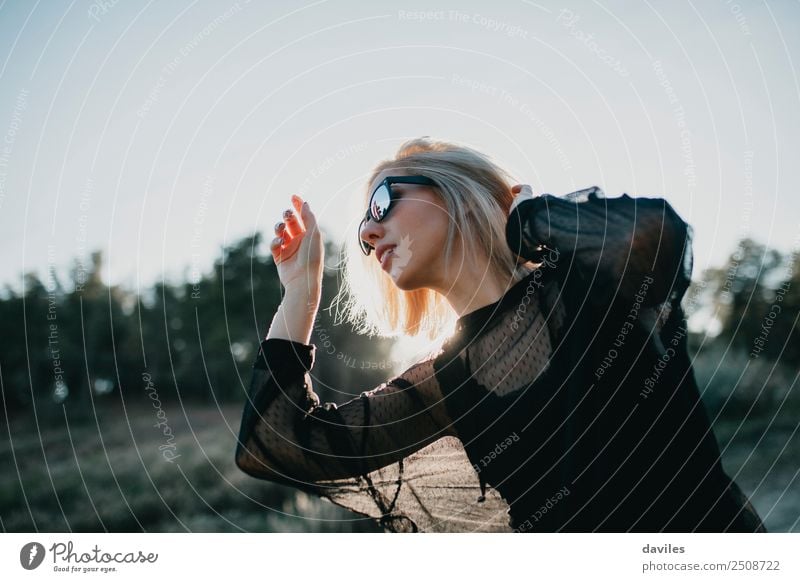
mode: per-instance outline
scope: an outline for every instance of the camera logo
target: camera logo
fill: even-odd
[[[29,542],[23,546],[20,552],[20,562],[23,568],[27,570],[33,570],[40,566],[45,557],[45,549],[42,544],[35,542]]]

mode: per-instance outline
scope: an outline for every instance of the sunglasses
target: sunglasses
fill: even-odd
[[[368,256],[374,247],[362,239],[361,234],[367,223],[371,219],[376,222],[380,222],[385,219],[391,209],[399,198],[399,195],[393,192],[391,186],[393,184],[409,184],[431,186],[436,186],[436,182],[429,178],[422,176],[389,176],[384,179],[376,188],[371,195],[367,211],[358,228],[358,239],[360,247],[363,253]]]

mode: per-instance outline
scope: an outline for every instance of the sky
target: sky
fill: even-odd
[[[0,3],[0,285],[21,289],[23,272],[65,274],[74,259],[84,264],[94,249],[106,256],[105,281],[137,289],[159,280],[193,279],[210,268],[222,247],[261,230],[267,240],[294,192],[306,197],[330,240],[355,237],[366,180],[374,164],[391,156],[404,140],[425,135],[468,145],[487,154],[538,193],[562,194],[597,184],[609,197],[621,195],[665,197],[694,229],[695,272],[722,264],[744,235],[789,253],[800,247],[800,81],[800,3],[727,1],[499,2],[255,2],[7,1]]]

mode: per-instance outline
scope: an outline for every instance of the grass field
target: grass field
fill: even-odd
[[[371,522],[326,501],[310,497],[292,489],[248,477],[234,465],[233,454],[241,409],[238,405],[223,408],[195,406],[181,407],[176,404],[163,406],[174,437],[172,449],[177,456],[169,463],[162,454],[168,445],[152,408],[120,410],[105,409],[94,418],[65,421],[64,416],[41,420],[38,432],[33,417],[11,420],[10,438],[1,439],[0,460],[4,469],[0,475],[0,516],[3,531],[146,532],[171,532],[378,531]]]
[[[2,425],[3,437],[0,441],[0,526],[6,532],[141,532],[302,532],[379,531],[371,522],[326,502],[281,486],[247,477],[234,466],[233,455],[241,408],[237,406],[216,407],[193,405],[184,408],[176,403],[163,405],[174,439],[169,449],[153,408],[112,408],[108,404],[94,416],[90,409],[78,418],[59,408],[37,424],[32,413],[12,419],[10,426]],[[800,437],[795,429],[796,421],[779,423],[717,424],[716,431],[726,470],[752,499],[770,531],[800,531],[800,491],[797,460],[800,456]],[[161,453],[166,447],[178,456],[169,463]]]

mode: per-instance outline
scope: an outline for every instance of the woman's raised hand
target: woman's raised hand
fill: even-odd
[[[288,209],[284,212],[282,220],[275,225],[275,236],[270,246],[271,251],[278,270],[279,278],[284,287],[315,294],[321,287],[323,263],[323,242],[315,217],[308,204],[303,202],[300,196],[292,195],[293,209]]]

